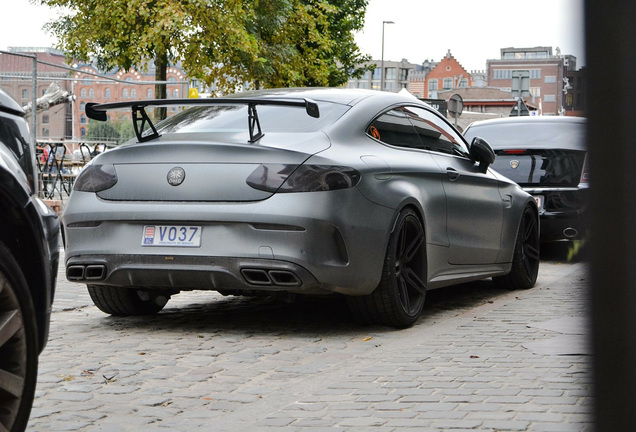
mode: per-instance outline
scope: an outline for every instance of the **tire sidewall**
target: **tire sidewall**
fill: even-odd
[[[6,284],[4,289],[11,289],[17,300],[24,328],[26,351],[22,360],[26,366],[21,399],[14,423],[10,430],[14,432],[26,430],[36,389],[38,369],[38,333],[33,302],[26,280],[18,264],[7,247],[0,241],[0,284]]]

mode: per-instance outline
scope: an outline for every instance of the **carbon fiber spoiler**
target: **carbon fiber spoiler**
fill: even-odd
[[[210,99],[156,99],[109,103],[104,104],[86,103],[85,110],[87,115],[90,119],[101,121],[107,121],[107,111],[124,108],[131,108],[134,128],[136,136],[139,142],[150,141],[160,136],[145,109],[149,106],[157,107],[166,106],[229,105],[248,105],[248,125],[251,143],[258,141],[263,136],[256,108],[257,105],[270,105],[304,107],[309,116],[316,118],[320,116],[318,104],[310,99],[257,98],[212,98]],[[151,128],[151,133],[142,135],[147,128]]]

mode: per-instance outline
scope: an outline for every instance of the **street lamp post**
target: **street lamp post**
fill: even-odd
[[[383,21],[382,28],[382,45],[381,66],[381,81],[380,90],[383,91],[384,89],[384,32],[385,24],[394,24],[394,22],[392,21]]]

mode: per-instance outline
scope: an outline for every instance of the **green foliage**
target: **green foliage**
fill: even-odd
[[[364,13],[368,0],[72,0],[30,0],[36,3],[62,8],[65,15],[47,25],[48,30],[58,37],[59,45],[72,58],[82,61],[96,60],[98,67],[103,70],[114,68],[147,68],[150,60],[154,60],[158,79],[164,77],[168,62],[180,64],[189,77],[198,79],[208,84],[215,84],[220,92],[229,93],[246,83],[253,83],[255,87],[336,86],[345,83],[350,75],[359,76],[365,69],[358,66],[369,58],[360,54],[352,33],[363,28]]]
[[[92,141],[113,141],[118,142],[120,137],[119,131],[109,123],[89,120],[89,126],[86,138]]]

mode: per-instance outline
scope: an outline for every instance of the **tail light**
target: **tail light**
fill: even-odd
[[[73,186],[73,190],[88,192],[97,192],[105,190],[113,186],[117,183],[117,177],[114,165],[110,164],[106,165],[99,165],[88,164],[84,168],[75,181]]]
[[[360,173],[351,167],[323,165],[294,165],[272,164],[262,164],[252,172],[246,181],[248,185],[256,189],[271,192],[301,192],[330,191],[354,187],[360,181]]]

